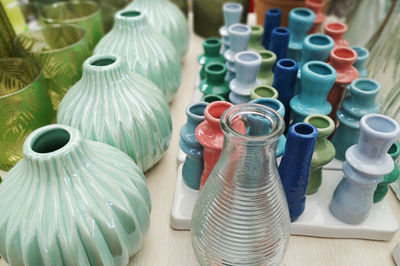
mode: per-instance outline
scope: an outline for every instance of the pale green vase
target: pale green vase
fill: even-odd
[[[180,85],[181,79],[181,67],[180,60],[172,43],[166,38],[149,25],[146,15],[139,11],[130,10],[132,11],[121,11],[116,13],[114,27],[99,43],[95,49],[94,54],[116,54],[127,60],[129,68],[135,72],[144,76],[151,80],[160,88],[168,102],[172,100],[176,93]]]
[[[157,30],[169,39],[174,45],[180,57],[183,58],[187,52],[189,44],[189,28],[185,17],[181,10],[174,4],[166,0],[135,0],[124,9],[126,10],[138,10],[144,13],[148,19],[150,24]]]
[[[78,130],[64,125],[49,125],[36,130],[29,135],[24,144],[24,157],[9,172],[0,185],[0,255],[10,265],[108,265],[112,266],[127,265],[130,257],[140,249],[143,239],[149,228],[151,205],[150,196],[143,173],[128,156],[111,146],[83,138]]]
[[[69,90],[61,103],[57,117],[58,123],[69,125],[79,129],[86,138],[106,143],[119,149],[130,156],[144,172],[148,170],[161,159],[163,153],[168,147],[172,132],[172,126],[169,106],[155,85],[144,77],[129,70],[127,62],[118,56],[101,55],[92,57],[86,60],[83,66],[83,78]]]

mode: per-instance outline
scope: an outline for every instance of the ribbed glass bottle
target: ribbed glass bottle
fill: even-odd
[[[282,261],[289,239],[290,227],[288,208],[277,168],[275,154],[277,142],[284,129],[284,122],[281,116],[273,109],[260,105],[247,103],[233,106],[222,115],[220,124],[225,136],[223,149],[220,157],[203,188],[194,209],[192,219],[192,244],[198,261],[202,265],[277,265]]]

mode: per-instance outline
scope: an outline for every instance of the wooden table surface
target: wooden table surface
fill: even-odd
[[[197,57],[202,51],[202,39],[191,33],[190,49],[183,63],[182,76],[182,83],[175,99],[171,104],[171,112],[173,123],[173,137],[168,150],[161,161],[152,169],[146,173],[147,181],[152,199],[151,226],[141,249],[135,256],[131,258],[130,265],[150,266],[155,265],[188,266],[197,264],[192,248],[190,235],[190,231],[176,231],[171,228],[169,222],[177,169],[177,158],[179,138],[179,130],[186,120],[185,109],[187,105],[191,103],[194,85],[197,75]],[[400,232],[397,232],[392,241],[388,242],[351,239],[334,239],[298,236],[291,236],[287,252],[282,265],[352,265],[361,265],[365,266],[372,265],[395,265],[390,253],[400,240]],[[387,197],[399,223],[400,223],[400,204],[391,190]],[[0,266],[7,265],[4,261],[0,261]]]

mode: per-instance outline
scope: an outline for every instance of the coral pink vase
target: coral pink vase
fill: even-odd
[[[349,43],[345,40],[343,39],[343,35],[346,33],[347,29],[347,25],[343,23],[339,22],[330,22],[332,23],[327,23],[324,28],[324,34],[328,35],[329,36],[333,39],[335,43],[335,47],[340,46],[349,46]]]
[[[336,116],[336,113],[340,106],[343,100],[346,89],[351,82],[359,77],[359,73],[357,69],[351,65],[357,60],[357,53],[352,49],[348,47],[340,46],[333,49],[330,54],[330,65],[335,69],[337,73],[337,77],[335,82],[333,86],[328,95],[327,100],[331,103],[332,107],[332,111],[329,116],[334,120],[336,127],[338,123]]]
[[[224,139],[224,135],[220,127],[220,118],[224,111],[231,107],[233,105],[228,102],[217,101],[212,103],[208,104],[205,110],[205,120],[197,126],[196,131],[196,137],[198,141],[204,148],[204,169],[201,177],[200,190],[201,190],[205,183],[208,177],[215,165],[219,158],[223,145]]]
[[[322,11],[323,5],[324,7],[324,0],[306,0],[305,3],[307,8],[311,9],[316,15],[314,23],[311,29],[308,34],[312,34],[319,33],[321,26],[325,20],[326,18],[325,14]]]

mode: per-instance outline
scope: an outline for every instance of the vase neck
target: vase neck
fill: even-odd
[[[351,108],[356,107],[360,109],[367,109],[372,108],[376,106],[375,99],[380,90],[380,84],[374,80],[365,78],[357,79],[350,84],[351,96]]]
[[[235,68],[236,78],[235,76],[236,81],[242,84],[251,84],[255,82],[262,62],[261,56],[259,54],[252,52],[245,51],[245,52],[238,53],[235,57]]]
[[[132,32],[140,31],[145,29],[146,31],[149,26],[149,25],[145,16],[142,12],[135,10],[122,10],[124,11],[120,11],[115,14],[115,24],[113,28],[113,29],[126,34]]]
[[[187,107],[186,111],[187,119],[187,128],[188,132],[195,132],[196,129],[199,124],[205,120],[204,114],[207,104],[203,102],[199,102],[201,103],[196,103],[191,105]]]

